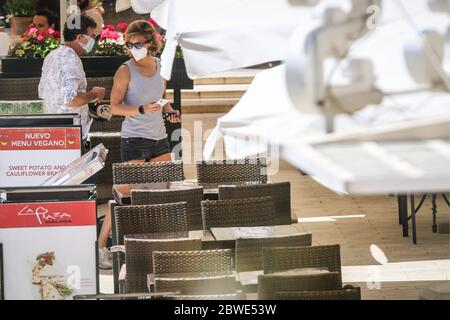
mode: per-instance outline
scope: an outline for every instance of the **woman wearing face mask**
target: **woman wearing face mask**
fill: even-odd
[[[128,27],[126,33],[126,44],[133,58],[122,65],[116,73],[111,94],[111,110],[112,114],[126,116],[122,126],[121,134],[122,138],[121,149],[122,161],[167,161],[171,160],[170,150],[163,118],[162,111],[175,112],[169,103],[162,107],[155,103],[165,97],[166,83],[160,74],[160,60],[154,56],[161,49],[161,43],[157,40],[155,28],[148,21],[141,20],[131,23]],[[172,122],[179,122],[179,116],[171,115],[168,120]]]
[[[169,112],[175,112],[168,103],[162,107],[156,102],[165,97],[166,83],[160,74],[160,60],[153,56],[161,49],[161,43],[157,40],[155,28],[148,22],[143,20],[131,23],[128,27],[126,33],[126,44],[130,51],[132,58],[119,68],[115,76],[111,96],[111,112],[116,115],[121,115],[126,117],[122,125],[122,131],[121,152],[123,161],[135,161],[139,162],[148,161],[167,161],[171,160],[169,145],[162,115],[162,110]],[[98,241],[100,253],[99,258],[100,268],[106,269],[111,267],[111,263],[107,254],[106,245],[111,229],[111,217],[109,211],[105,218]],[[167,119],[171,122],[179,122],[179,115],[172,115]]]

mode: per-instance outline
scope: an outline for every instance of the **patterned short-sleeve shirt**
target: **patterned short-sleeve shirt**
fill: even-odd
[[[73,108],[68,107],[68,104],[76,97],[78,93],[85,93],[87,86],[86,78],[81,59],[73,49],[62,44],[59,48],[53,51],[45,58],[42,70],[42,73],[39,85],[39,97],[44,100],[45,109],[47,113],[61,114],[62,113],[75,113],[80,115],[83,134],[83,138],[86,138],[92,121],[89,118],[87,104],[81,107]]]

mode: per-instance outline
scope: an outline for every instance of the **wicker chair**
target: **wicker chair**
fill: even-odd
[[[275,300],[361,300],[361,291],[360,287],[347,286],[342,289],[338,290],[324,291],[315,291],[293,292],[275,292],[273,296]]]
[[[226,300],[245,300],[247,299],[246,294],[240,291],[233,294],[211,295],[165,295],[164,298],[178,300],[221,300],[219,301]]]
[[[258,276],[258,300],[274,300],[276,292],[293,292],[316,291],[328,291],[337,290],[342,287],[339,272],[323,272],[325,273],[309,274],[266,274]]]
[[[151,183],[163,182],[180,181],[184,180],[183,164],[182,161],[166,161],[162,162],[136,163],[113,163],[113,180],[114,184],[128,184]]]
[[[101,87],[105,88],[105,98],[110,97],[112,88],[114,83],[114,77],[90,77],[92,78],[87,78],[87,85],[88,89],[95,87]]]
[[[20,101],[21,100],[39,100],[38,91],[38,86],[41,78],[20,78],[14,79],[8,78],[0,79],[0,100]]]
[[[38,92],[38,88],[40,80],[40,76],[35,78],[8,78],[0,79],[0,96],[2,100],[10,100],[14,101],[25,100],[35,100],[39,99]],[[96,77],[94,78],[87,78],[87,85],[88,89],[97,86],[104,87],[106,90],[105,97],[109,97],[111,92],[112,87],[114,78],[112,77]]]
[[[228,294],[234,293],[238,288],[235,275],[231,274],[227,275],[211,276],[187,277],[173,277],[169,278],[165,277],[159,278],[155,278],[155,292],[179,292],[184,295],[195,295]]]
[[[91,148],[93,148],[102,142],[108,150],[108,154],[106,160],[104,169],[99,172],[96,176],[96,184],[99,185],[103,184],[106,185],[113,185],[113,170],[112,172],[113,163],[121,161],[121,138],[120,133],[90,133],[89,136]]]
[[[122,124],[125,118],[126,117],[118,116],[114,116],[108,121],[93,121],[90,130],[91,133],[96,132],[120,132],[122,127]]]
[[[341,279],[341,268],[340,245],[326,245],[322,246],[289,247],[281,248],[263,248],[263,269],[265,274],[300,268],[326,268],[331,272],[338,272],[340,281]]]
[[[167,251],[177,250],[178,251],[189,250],[189,251],[202,249],[201,239],[181,239],[159,240],[137,239],[125,237],[125,253],[126,275],[125,281],[126,285],[126,291],[129,293],[148,292],[149,290],[147,283],[147,275],[153,273],[153,252],[162,250]]]
[[[278,183],[259,184],[244,186],[235,186],[231,185],[223,186],[219,186],[219,199],[222,200],[237,199],[258,197],[267,196],[271,196],[274,202],[276,215],[275,222],[276,225],[286,225],[292,223],[291,211],[290,182],[282,182]]]
[[[231,183],[246,182],[267,183],[267,166],[265,158],[245,158],[247,159],[235,160],[225,160],[203,161],[197,161],[196,165],[197,169],[197,180],[200,185],[222,183],[220,184]]]
[[[242,272],[258,270],[263,270],[263,248],[270,247],[280,247],[303,246],[311,246],[312,242],[312,235],[308,232],[307,234],[303,234],[287,236],[283,236],[250,238],[238,238],[236,241],[235,262],[236,272]]]
[[[112,214],[112,245],[124,245],[124,235],[126,235],[167,232],[188,231],[186,207],[186,203],[175,203],[171,204],[152,205],[142,206],[116,206]],[[113,267],[115,276],[115,291],[118,291],[118,276],[122,266],[125,262],[124,256],[118,253],[113,253]]]
[[[186,205],[185,201],[180,203],[163,204],[153,205],[131,206],[116,206],[114,209],[114,219],[115,235],[117,240],[116,244],[120,245],[124,244],[124,236],[126,235],[152,233],[186,231],[188,231]]]
[[[208,274],[212,275],[219,274],[231,274],[233,270],[232,267],[232,251],[228,249],[226,250],[211,250],[189,251],[153,252],[153,272],[156,277],[161,277],[161,275],[176,274]]]
[[[203,227],[201,209],[201,203],[203,200],[203,187],[196,188],[181,190],[140,190],[132,191],[131,196],[131,201],[132,205],[141,205],[158,204],[180,202],[186,202],[187,204],[188,225],[190,230],[201,230]]]
[[[234,200],[202,201],[203,230],[207,230],[216,227],[240,227],[263,226],[270,226],[274,225],[275,217],[275,210],[273,201],[271,197],[258,197],[260,198],[236,199]]]

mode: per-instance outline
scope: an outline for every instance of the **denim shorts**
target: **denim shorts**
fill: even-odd
[[[170,153],[170,148],[169,143],[167,138],[159,140],[155,140],[143,138],[122,138],[121,143],[121,157],[123,162],[133,160],[150,160],[164,154]]]

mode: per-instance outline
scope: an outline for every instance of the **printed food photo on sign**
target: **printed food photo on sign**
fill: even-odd
[[[58,270],[55,264],[56,257],[54,252],[46,252],[41,254],[37,255],[35,264],[32,270],[32,283],[38,287],[38,290],[41,300],[64,300],[73,294],[73,289],[66,283],[64,273]]]

